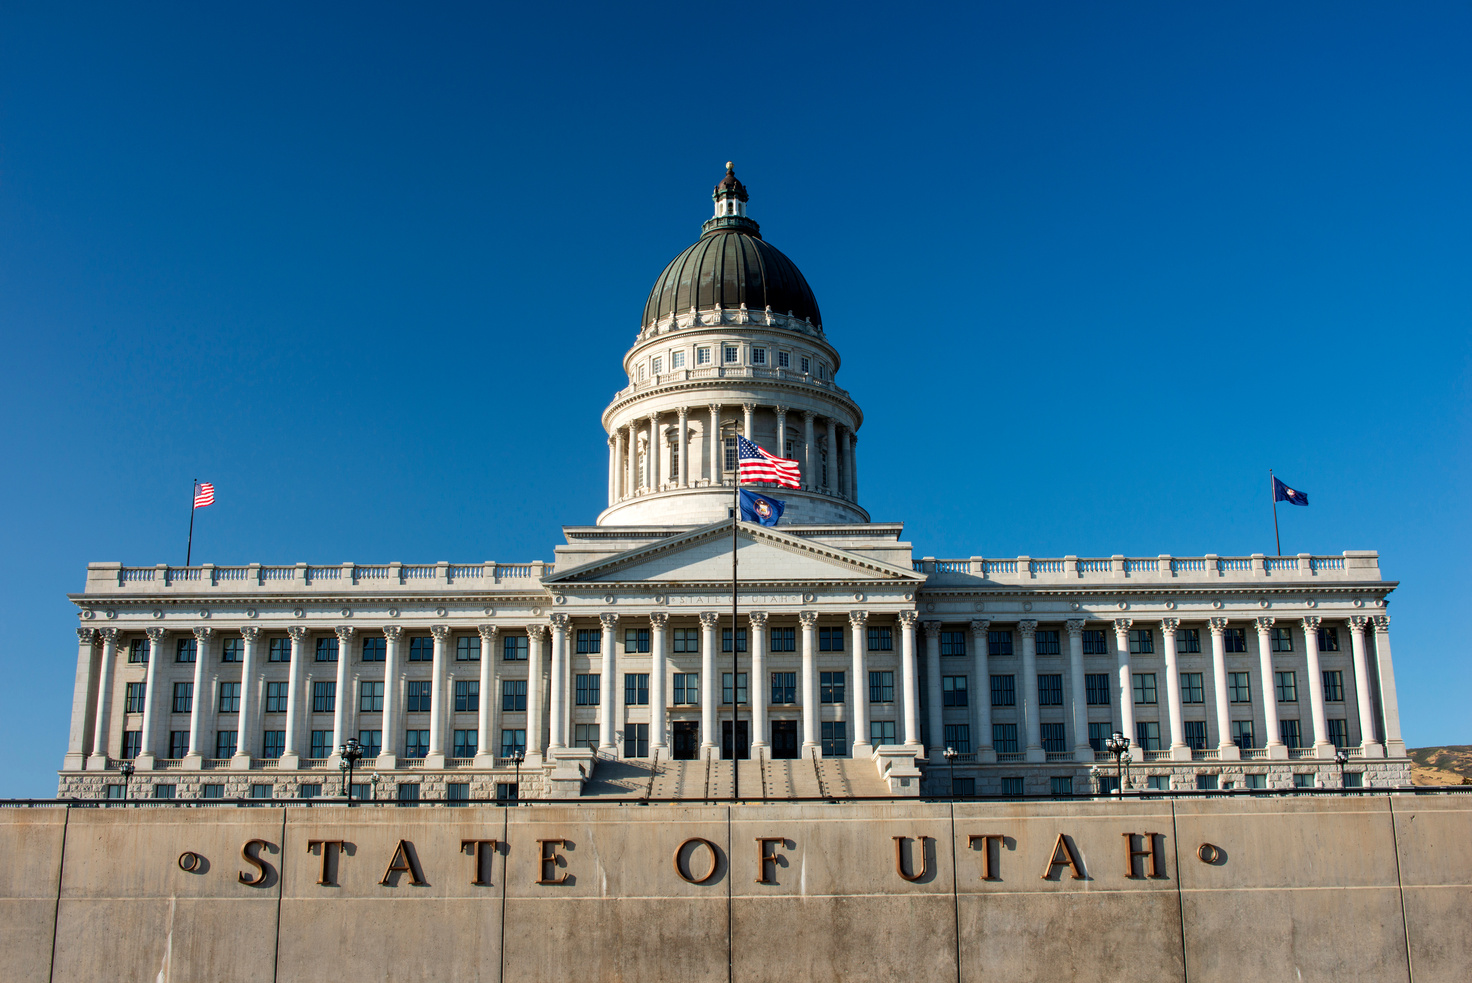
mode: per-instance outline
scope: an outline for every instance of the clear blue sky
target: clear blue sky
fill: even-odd
[[[52,795],[65,744],[76,651],[72,605],[88,561],[183,562],[191,478],[214,481],[219,504],[199,514],[194,558],[215,563],[549,560],[561,524],[591,522],[605,496],[606,448],[599,422],[655,275],[697,235],[723,162],[734,158],[765,234],[804,269],[846,362],[839,377],[867,412],[860,443],[862,499],[877,520],[903,520],[918,556],[1271,552],[1268,467],[1311,494],[1312,506],[1282,510],[1285,552],[1377,549],[1396,590],[1391,631],[1409,743],[1470,743],[1469,597],[1469,232],[1472,225],[1472,13],[1466,3],[799,5],[354,5],[248,5],[9,4],[0,19],[0,335],[4,344],[0,580],[0,795]]]

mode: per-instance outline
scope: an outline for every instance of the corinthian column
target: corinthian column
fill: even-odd
[[[107,767],[109,754],[109,737],[112,697],[112,682],[116,659],[118,630],[113,627],[105,627],[97,631],[102,641],[102,651],[97,692],[96,711],[92,745],[92,753],[87,763],[88,769],[103,769]],[[145,699],[152,695],[145,691]]]
[[[1073,748],[1075,761],[1092,762],[1094,758],[1093,750],[1088,740],[1088,722],[1082,641],[1084,620],[1069,620],[1065,625],[1069,640],[1071,711],[1074,740]]]
[[[766,612],[753,611],[749,614],[751,670],[748,689],[752,729],[750,745],[752,759],[765,758],[768,745],[764,738],[767,730],[766,669],[765,654],[768,616]],[[737,691],[736,682],[733,678],[733,701]]]
[[[934,759],[944,751],[943,704],[939,646],[940,622],[928,621],[923,623],[926,642],[928,725],[927,757]]]
[[[74,681],[74,697],[69,731],[68,748],[62,769],[70,771],[83,770],[86,762],[88,724],[93,715],[90,700],[93,682],[96,677],[97,631],[90,627],[79,627],[77,631],[79,642],[77,669]]]
[[[710,421],[705,440],[708,452],[709,466],[709,480],[711,485],[717,485],[721,484],[723,470],[723,463],[720,457],[720,405],[708,405]]]
[[[717,612],[707,611],[699,614],[702,630],[702,666],[700,682],[701,702],[701,758],[719,756],[713,753],[717,747],[715,739],[717,701],[719,697],[715,683],[716,665],[715,653],[719,616]],[[738,650],[736,633],[733,626],[733,653]]]
[[[1315,616],[1302,618],[1310,698],[1315,756],[1333,758],[1334,746],[1328,737],[1318,640],[1318,630],[1323,619]]]
[[[447,625],[435,625],[430,627],[433,640],[429,746],[425,758],[425,767],[444,768],[444,723],[447,716],[445,708],[448,670],[446,649],[450,630]]]
[[[543,684],[543,646],[548,626],[538,623],[527,625],[528,644],[527,715],[527,734],[526,763],[534,768],[542,765],[544,745],[542,736],[545,722]]]
[[[479,668],[479,699],[477,707],[477,719],[478,737],[475,766],[479,768],[494,767],[496,753],[499,743],[496,724],[499,700],[495,685],[495,647],[498,636],[498,626],[491,624],[482,624],[476,627],[481,640],[481,660]]]
[[[1179,627],[1179,619],[1167,618],[1160,621],[1163,644],[1172,760],[1191,760],[1191,750],[1184,739],[1183,710],[1181,696],[1176,633]]]
[[[688,474],[688,407],[682,406],[677,409],[678,418],[677,437],[678,441],[677,446],[678,485],[682,489],[689,487]]]
[[[608,488],[608,498],[610,506],[616,500],[615,485],[618,468],[618,460],[616,452],[614,439],[611,435],[607,440],[609,447]]]
[[[1143,761],[1142,752],[1137,737],[1134,713],[1132,674],[1129,656],[1128,633],[1132,625],[1132,619],[1120,618],[1114,620],[1113,624],[1115,636],[1118,665],[1118,686],[1121,726],[1123,734],[1129,741],[1131,758],[1138,762]]]
[[[828,466],[824,489],[827,494],[838,496],[838,474],[839,460],[836,431],[837,427],[836,420],[830,416],[826,422],[827,452]],[[937,739],[932,737],[932,745],[937,747]]]
[[[802,643],[801,661],[802,669],[802,704],[801,708],[803,741],[801,749],[802,758],[810,757],[813,749],[820,748],[819,706],[819,683],[816,667],[816,637],[817,611],[800,611],[799,615]]]
[[[601,664],[599,724],[599,753],[608,757],[618,757],[614,736],[616,720],[615,686],[616,678],[615,633],[618,617],[617,613],[604,613],[600,616],[601,630],[600,646]]]
[[[622,500],[624,496],[624,478],[626,471],[624,438],[622,428],[618,428],[614,433],[615,459],[612,495],[611,493],[610,506]]]
[[[651,761],[656,761],[662,750],[668,759],[669,743],[666,739],[666,709],[667,705],[666,692],[667,665],[666,632],[668,617],[667,612],[655,612],[650,614],[651,630],[651,669],[649,693],[650,707],[650,751]],[[710,643],[708,635],[702,642]]]
[[[338,663],[335,686],[334,717],[334,744],[331,757],[331,766],[336,767],[340,758],[338,750],[346,741],[350,735],[350,724],[352,704],[352,694],[349,685],[349,670],[351,663],[351,651],[352,641],[355,635],[355,628],[351,626],[337,626],[335,632],[339,641]]]
[[[850,430],[848,435],[849,489],[849,500],[857,504],[857,477],[856,450],[857,436],[855,432]]]
[[[567,687],[567,641],[569,618],[566,614],[558,613],[550,616],[551,628],[550,711],[550,730],[549,753],[555,758],[555,751],[566,749],[568,736],[566,727],[568,698]]]
[[[168,632],[161,627],[151,627],[146,630],[150,645],[150,658],[145,670],[144,710],[141,725],[139,754],[136,765],[145,770],[152,768],[157,754],[156,745],[157,711],[159,695],[156,691],[158,686],[159,665],[163,660]]]
[[[637,452],[638,435],[636,422],[629,422],[627,426],[628,433],[626,453],[626,482],[624,492],[624,498],[633,497],[640,490],[640,485]]]
[[[285,726],[285,749],[280,758],[280,767],[287,770],[299,768],[300,756],[302,706],[304,685],[303,679],[306,673],[306,650],[305,641],[308,631],[306,627],[297,625],[287,628],[291,641],[288,689],[288,699]]]
[[[779,405],[774,408],[776,419],[776,445],[771,451],[781,457],[787,457],[785,436],[786,424],[786,417],[790,407]]]
[[[1039,695],[1036,665],[1036,644],[1035,635],[1038,624],[1037,620],[1024,620],[1018,625],[1023,647],[1023,659],[1021,705],[1024,715],[1026,738],[1026,761],[1041,762],[1046,760],[1046,753],[1041,743]]]
[[[1365,616],[1352,616],[1348,620],[1351,635],[1362,753],[1364,757],[1384,757],[1384,746],[1377,740],[1376,723],[1374,716],[1367,656],[1365,642],[1365,631],[1370,619]]]
[[[200,626],[192,629],[196,639],[196,654],[194,667],[188,745],[184,767],[188,769],[198,769],[202,767],[203,750],[201,746],[203,714],[207,706],[210,694],[206,691],[205,670],[210,661],[210,644],[214,631],[211,627]]]
[[[854,758],[872,753],[869,731],[868,702],[869,697],[865,637],[868,611],[854,610],[849,613],[853,653],[852,660],[853,685],[851,689],[853,696],[853,714],[854,730],[852,752]]]
[[[1286,759],[1288,755],[1282,740],[1277,709],[1276,685],[1270,637],[1275,618],[1267,616],[1261,616],[1256,619],[1260,664],[1262,702],[1265,716],[1266,739],[1264,746],[1270,759]]]
[[[256,677],[257,641],[261,629],[257,626],[251,625],[240,628],[242,643],[241,683],[239,709],[237,717],[237,751],[231,763],[232,769],[248,769],[256,746],[255,739],[257,732],[255,723],[256,705],[256,688],[258,684]]]
[[[1388,630],[1390,618],[1386,615],[1377,615],[1372,618],[1375,630],[1375,653],[1380,685],[1380,697],[1382,716],[1382,732],[1385,743],[1385,753],[1387,757],[1403,758],[1406,753],[1400,725],[1391,651]]]
[[[1228,693],[1225,662],[1224,633],[1229,622],[1227,618],[1211,618],[1208,623],[1211,635],[1212,653],[1213,683],[1216,705],[1216,714],[1218,733],[1218,751],[1220,760],[1240,760],[1240,752],[1230,735],[1230,707]]]
[[[815,456],[814,452],[815,434],[814,422],[816,413],[806,410],[802,412],[804,424],[803,459],[802,470],[802,483],[804,488],[810,491],[817,489],[817,482],[814,476]]]
[[[976,732],[972,744],[977,755],[976,760],[981,763],[991,763],[996,761],[992,730],[989,661],[989,620],[979,619],[970,622],[972,642],[974,680],[971,693]]]
[[[649,413],[649,449],[647,453],[648,473],[648,486],[651,492],[657,492],[661,489],[660,430],[658,421],[659,413]]]
[[[900,611],[897,616],[901,645],[901,677],[903,740],[906,747],[915,749],[917,753],[922,753],[919,730],[917,675],[915,657],[914,632],[919,614],[914,610]]]
[[[755,403],[742,403],[743,417],[743,434],[747,440],[753,439],[753,423],[755,407]]]

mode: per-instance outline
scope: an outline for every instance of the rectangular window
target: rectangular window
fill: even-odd
[[[192,708],[193,682],[185,682],[174,682],[173,690],[172,713],[190,713]]]
[[[777,364],[779,368],[790,368],[791,360],[791,356],[789,352],[779,350],[777,354]]]
[[[1003,777],[1000,781],[1001,785],[1000,790],[1000,794],[1004,796],[1020,796],[1024,795],[1024,786],[1022,777]]]
[[[452,804],[463,803],[469,800],[470,783],[466,782],[451,782],[446,784],[446,801]],[[456,755],[460,757],[468,757],[465,755]]]
[[[1037,630],[1035,634],[1035,652],[1039,655],[1060,655],[1059,631],[1055,630]]]
[[[125,713],[141,713],[145,711],[146,689],[146,684],[142,682],[128,682],[125,689]]]
[[[407,701],[406,712],[431,712],[431,700],[432,682],[428,680],[421,681],[408,681],[407,686]],[[415,758],[420,755],[410,755]]]
[[[802,356],[800,359],[800,371],[804,374],[810,373],[810,359],[806,356]]]
[[[1207,734],[1205,721],[1185,720],[1183,724],[1185,740],[1188,746],[1194,750],[1204,750],[1206,746]]]
[[[1013,655],[1012,636],[1010,630],[995,630],[988,632],[988,652],[990,656],[1009,656]]]
[[[224,795],[224,784],[213,783],[211,784],[206,784],[202,786],[203,794],[203,798],[208,799],[223,799]]]
[[[321,783],[304,783],[298,786],[298,799],[309,799],[321,797],[322,793],[322,787]]]
[[[797,703],[796,690],[796,672],[772,672],[770,676],[772,705],[793,705]]]
[[[887,745],[896,745],[898,742],[896,738],[896,725],[894,721],[870,721],[871,745],[875,747]]]
[[[574,747],[596,750],[599,743],[599,725],[595,723],[579,723],[574,725]]]
[[[649,673],[624,673],[625,689],[625,706],[636,706],[649,705]]]
[[[1243,777],[1243,787],[1247,789],[1264,789],[1266,785],[1264,774],[1245,774]]]
[[[845,629],[838,627],[820,627],[818,631],[819,645],[819,652],[836,651],[844,651],[844,639]]]
[[[361,662],[384,662],[386,657],[386,638],[369,636],[363,639]]]
[[[316,759],[326,758],[333,753],[333,731],[324,729],[315,729],[310,732],[310,757]]]
[[[626,724],[624,731],[624,757],[629,758],[645,758],[649,757],[648,740],[648,723],[638,723],[636,724]]]
[[[502,680],[502,711],[521,712],[526,711],[527,693],[527,680]]]
[[[940,637],[940,655],[945,656],[962,656],[966,655],[965,633],[960,631],[942,631]]]
[[[1108,655],[1105,631],[1096,629],[1087,629],[1083,631],[1082,643],[1084,655]]]
[[[699,690],[699,673],[674,673],[674,695],[673,704],[678,705],[694,705],[700,703]]]
[[[748,651],[748,640],[747,629],[743,628],[737,630],[736,640],[737,648],[738,652],[744,652]],[[731,652],[731,629],[722,629],[722,652]]]
[[[598,629],[578,629],[576,635],[576,653],[581,654],[600,654],[602,632]]]
[[[1201,649],[1200,644],[1199,629],[1193,628],[1178,629],[1176,634],[1177,648],[1178,653],[1189,654],[1200,653]]]
[[[177,730],[169,732],[169,750],[168,757],[172,759],[179,759],[185,757],[188,752],[188,741],[189,735],[188,731]]]
[[[230,758],[236,755],[238,734],[237,730],[218,730],[216,734],[215,758],[220,759]]]
[[[335,712],[335,681],[313,682],[312,709],[314,713],[320,713]]]
[[[469,661],[479,662],[481,658],[481,638],[477,636],[461,636],[456,639],[456,661],[462,662]]]
[[[1135,673],[1133,677],[1134,703],[1139,704],[1155,704],[1157,700],[1156,678],[1154,673]]]
[[[659,356],[655,356],[651,361],[651,374],[657,376],[663,373],[663,358]]]
[[[176,784],[156,784],[153,788],[153,798],[158,799],[173,800],[176,796]]]
[[[1275,676],[1277,701],[1285,703],[1297,703],[1296,676],[1295,671],[1276,671]]]
[[[1136,743],[1145,751],[1160,751],[1160,734],[1159,723],[1154,721],[1138,721],[1136,725]]]
[[[480,697],[478,680],[455,680],[454,685],[454,712],[478,712]]]
[[[1349,744],[1347,722],[1346,718],[1327,718],[1329,740],[1337,748],[1347,748]]]
[[[1243,653],[1247,652],[1245,628],[1225,628],[1224,639],[1224,648],[1227,653]]]
[[[429,729],[408,729],[405,733],[405,757],[418,759],[424,757],[428,754],[429,746]]]
[[[1129,650],[1131,654],[1149,654],[1154,652],[1152,631],[1148,629],[1130,629],[1129,634]]]
[[[1192,673],[1184,672],[1179,674],[1182,693],[1182,703],[1187,704],[1204,704],[1203,674],[1199,673]]]
[[[274,637],[268,640],[268,662],[290,663],[291,644],[289,639],[284,637]]]
[[[241,683],[237,682],[220,682],[219,687],[219,713],[234,713],[239,711],[239,706]]]
[[[962,675],[958,676],[942,676],[943,706],[959,707],[968,705],[967,690],[967,676]]]
[[[736,442],[734,437],[726,437],[724,440],[724,473],[730,473],[736,471]]]
[[[396,793],[400,806],[416,807],[420,798],[420,785],[416,783],[398,783]]]
[[[710,364],[712,360],[712,349],[707,347],[696,348],[696,365],[703,365]]]
[[[285,730],[265,730],[263,734],[263,749],[265,758],[272,759],[281,757],[285,749]]]
[[[821,721],[821,728],[822,755],[826,758],[849,757],[849,751],[846,733],[846,721]]]
[[[1112,725],[1107,722],[1090,722],[1088,726],[1089,742],[1091,748],[1096,752],[1105,752],[1107,743],[1112,735]]]
[[[475,757],[478,752],[478,729],[454,729],[453,734],[453,757],[462,759]]]
[[[1343,671],[1339,670],[1323,670],[1322,675],[1325,702],[1342,702],[1344,698]]]
[[[1320,652],[1336,652],[1340,650],[1337,628],[1332,627],[1322,628],[1318,628],[1318,643]]]
[[[1228,687],[1230,703],[1251,703],[1251,696],[1250,675],[1246,672],[1230,672],[1228,676]]]
[[[1291,629],[1284,627],[1273,627],[1271,631],[1271,651],[1276,652],[1293,652]]]
[[[360,681],[360,691],[359,708],[360,712],[381,712],[383,708],[384,686],[383,681]]]
[[[409,662],[433,662],[433,639],[429,636],[412,636],[409,640]]]
[[[671,369],[681,369],[685,367],[686,361],[686,353],[682,350],[676,350],[671,353]]]
[[[515,782],[510,783],[498,782],[496,785],[496,799],[498,803],[504,805],[517,803],[519,800],[518,788]]]
[[[685,653],[694,654],[700,651],[699,646],[700,630],[695,628],[677,628],[672,631],[672,651],[677,654]]]
[[[286,712],[288,700],[288,682],[266,682],[265,713],[282,713]]]
[[[195,663],[197,658],[197,639],[192,637],[178,639],[176,650],[176,663]]]
[[[524,754],[526,746],[526,729],[518,728],[516,729],[503,729],[501,733],[501,756],[507,758],[514,757],[517,753]]]
[[[871,703],[894,703],[894,671],[869,671],[869,699]],[[958,677],[964,680],[965,677]]]
[[[727,363],[736,363],[739,359],[739,350],[738,346],[732,345],[725,345],[723,348],[723,361]]]
[[[1091,673],[1086,675],[1086,704],[1094,706],[1107,706],[1111,704],[1111,684],[1110,673]]]
[[[382,729],[363,729],[358,732],[358,741],[362,746],[365,760],[378,757],[382,748]]]
[[[958,754],[972,754],[969,732],[969,724],[946,724],[943,728],[943,732],[945,747],[950,750],[954,750]]]
[[[867,632],[867,643],[869,651],[893,651],[893,643],[892,628],[885,626],[879,627],[868,627]]]
[[[507,635],[503,640],[503,661],[526,661],[528,657],[528,637],[523,635]]]
[[[1253,720],[1232,720],[1231,725],[1231,734],[1233,743],[1243,750],[1250,750],[1256,747],[1254,739]]]
[[[1196,789],[1202,791],[1218,789],[1218,776],[1214,774],[1199,774],[1195,776],[1196,780]]]
[[[842,671],[820,673],[820,702],[826,704],[842,704],[846,702],[846,674]]]
[[[1347,772],[1343,775],[1344,779],[1343,788],[1363,788],[1363,773],[1359,772]]]
[[[1013,723],[993,724],[993,749],[1000,754],[1011,754],[1018,753],[1017,725]]]
[[[770,651],[775,653],[796,651],[796,636],[795,629],[790,627],[779,627],[770,629],[771,647]]]
[[[243,639],[238,637],[228,637],[223,639],[222,645],[221,662],[226,663],[240,663],[243,659]]]
[[[736,700],[738,705],[749,705],[748,686],[748,673],[737,673],[736,688]],[[732,702],[731,681],[732,673],[726,672],[722,674],[722,703],[729,706]]]
[[[1042,741],[1045,752],[1050,753],[1061,753],[1066,751],[1065,725],[1061,723],[1041,723],[1040,728]]]
[[[1062,675],[1057,673],[1039,673],[1037,677],[1039,702],[1039,706],[1062,706]]]
[[[1050,793],[1054,796],[1071,796],[1073,793],[1072,776],[1052,776],[1050,779]]]
[[[128,660],[129,664],[148,664],[150,655],[149,640],[145,639],[135,639],[130,642]]]
[[[751,348],[751,363],[754,365],[763,365],[767,364],[766,355],[766,348],[756,347]]]
[[[1301,747],[1301,736],[1300,723],[1297,719],[1279,720],[1280,739],[1287,748],[1296,748]]]
[[[339,639],[334,636],[316,639],[315,656],[315,662],[337,662],[339,655]]]
[[[137,757],[141,750],[141,730],[124,731],[123,738],[122,758],[126,760],[131,760]]]
[[[1293,784],[1295,788],[1315,788],[1314,773],[1296,773],[1293,777]]]
[[[601,691],[601,673],[575,674],[575,706],[597,706],[601,703],[600,689]]]
[[[1015,706],[1015,676],[1010,675],[991,675],[991,690],[992,706]]]
[[[650,629],[632,629],[626,629],[624,648],[626,654],[646,654],[650,652]]]
[[[106,799],[120,800],[124,797],[125,788],[123,784],[108,784],[106,787]]]

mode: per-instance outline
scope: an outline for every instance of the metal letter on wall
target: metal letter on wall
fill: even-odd
[[[917,846],[920,856],[920,869],[918,873],[908,873],[904,861],[904,844],[908,837],[900,836],[893,836],[895,847],[895,865],[896,871],[901,878],[910,882],[916,882],[929,875],[929,854],[925,843],[933,838],[922,836],[917,838]],[[912,867],[913,861],[914,850],[912,850]]]
[[[562,885],[568,882],[570,874],[563,874],[559,877],[556,876],[557,867],[560,860],[565,866],[566,859],[556,853],[557,846],[567,846],[568,840],[560,839],[541,839],[537,840],[540,846],[540,877],[536,883],[542,885]]]
[[[474,864],[474,874],[471,884],[475,886],[488,886],[492,883],[485,868],[483,859],[485,846],[489,845],[493,857],[498,846],[498,841],[494,839],[463,839],[461,843],[461,851],[465,852],[467,847],[472,847],[471,853]]]
[[[780,863],[785,864],[785,858],[773,850],[769,852],[768,845],[786,846],[786,837],[755,837],[758,847],[759,875],[755,882],[759,884],[776,884],[775,875],[775,868]],[[768,876],[770,869],[772,877]]]
[[[677,874],[685,881],[696,884],[705,884],[715,876],[719,866],[720,856],[718,847],[708,839],[696,837],[686,840],[677,847],[674,856],[674,864]],[[710,852],[709,868],[699,877],[695,876],[690,868],[690,861],[695,847],[704,846]],[[687,846],[692,848],[687,851]]]
[[[1072,879],[1079,880],[1086,879],[1082,862],[1070,837],[1061,832],[1057,838],[1050,858],[1041,876],[1045,880],[1050,880],[1057,867],[1062,866],[1069,866],[1072,870]]]
[[[1000,849],[1005,843],[1005,836],[1001,834],[971,834],[968,838],[968,847],[974,847],[977,842],[981,842],[983,865],[981,880],[988,881],[999,881]]]
[[[259,850],[263,847],[275,850],[275,846],[267,841],[260,839],[248,840],[242,847],[241,856],[244,861],[257,869],[254,877],[249,876],[245,871],[238,872],[238,879],[241,884],[254,887],[262,887],[267,886],[267,882],[274,869],[270,864],[259,858]]]
[[[381,886],[396,886],[396,880],[392,885],[389,880],[397,873],[408,872],[411,886],[426,886],[413,845],[409,840],[401,839],[398,843],[383,877],[379,882]]]
[[[1123,833],[1127,846],[1127,868],[1126,877],[1133,879],[1142,879],[1145,875],[1141,872],[1142,864],[1137,861],[1148,857],[1150,870],[1149,879],[1169,879],[1162,873],[1163,833],[1147,832],[1142,834],[1134,833]],[[1137,836],[1144,845],[1144,849],[1134,849]]]

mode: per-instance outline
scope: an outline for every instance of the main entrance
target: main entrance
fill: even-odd
[[[775,759],[794,759],[799,758],[797,732],[798,722],[794,720],[774,720],[771,724],[772,737],[771,742],[771,756]]]
[[[699,723],[694,721],[682,722],[677,721],[672,724],[673,741],[672,758],[676,760],[694,760],[698,757],[699,741]]]
[[[736,730],[737,738],[734,758],[745,759],[749,758],[749,720],[740,720]],[[732,760],[732,721],[722,721],[722,759],[727,760]]]

